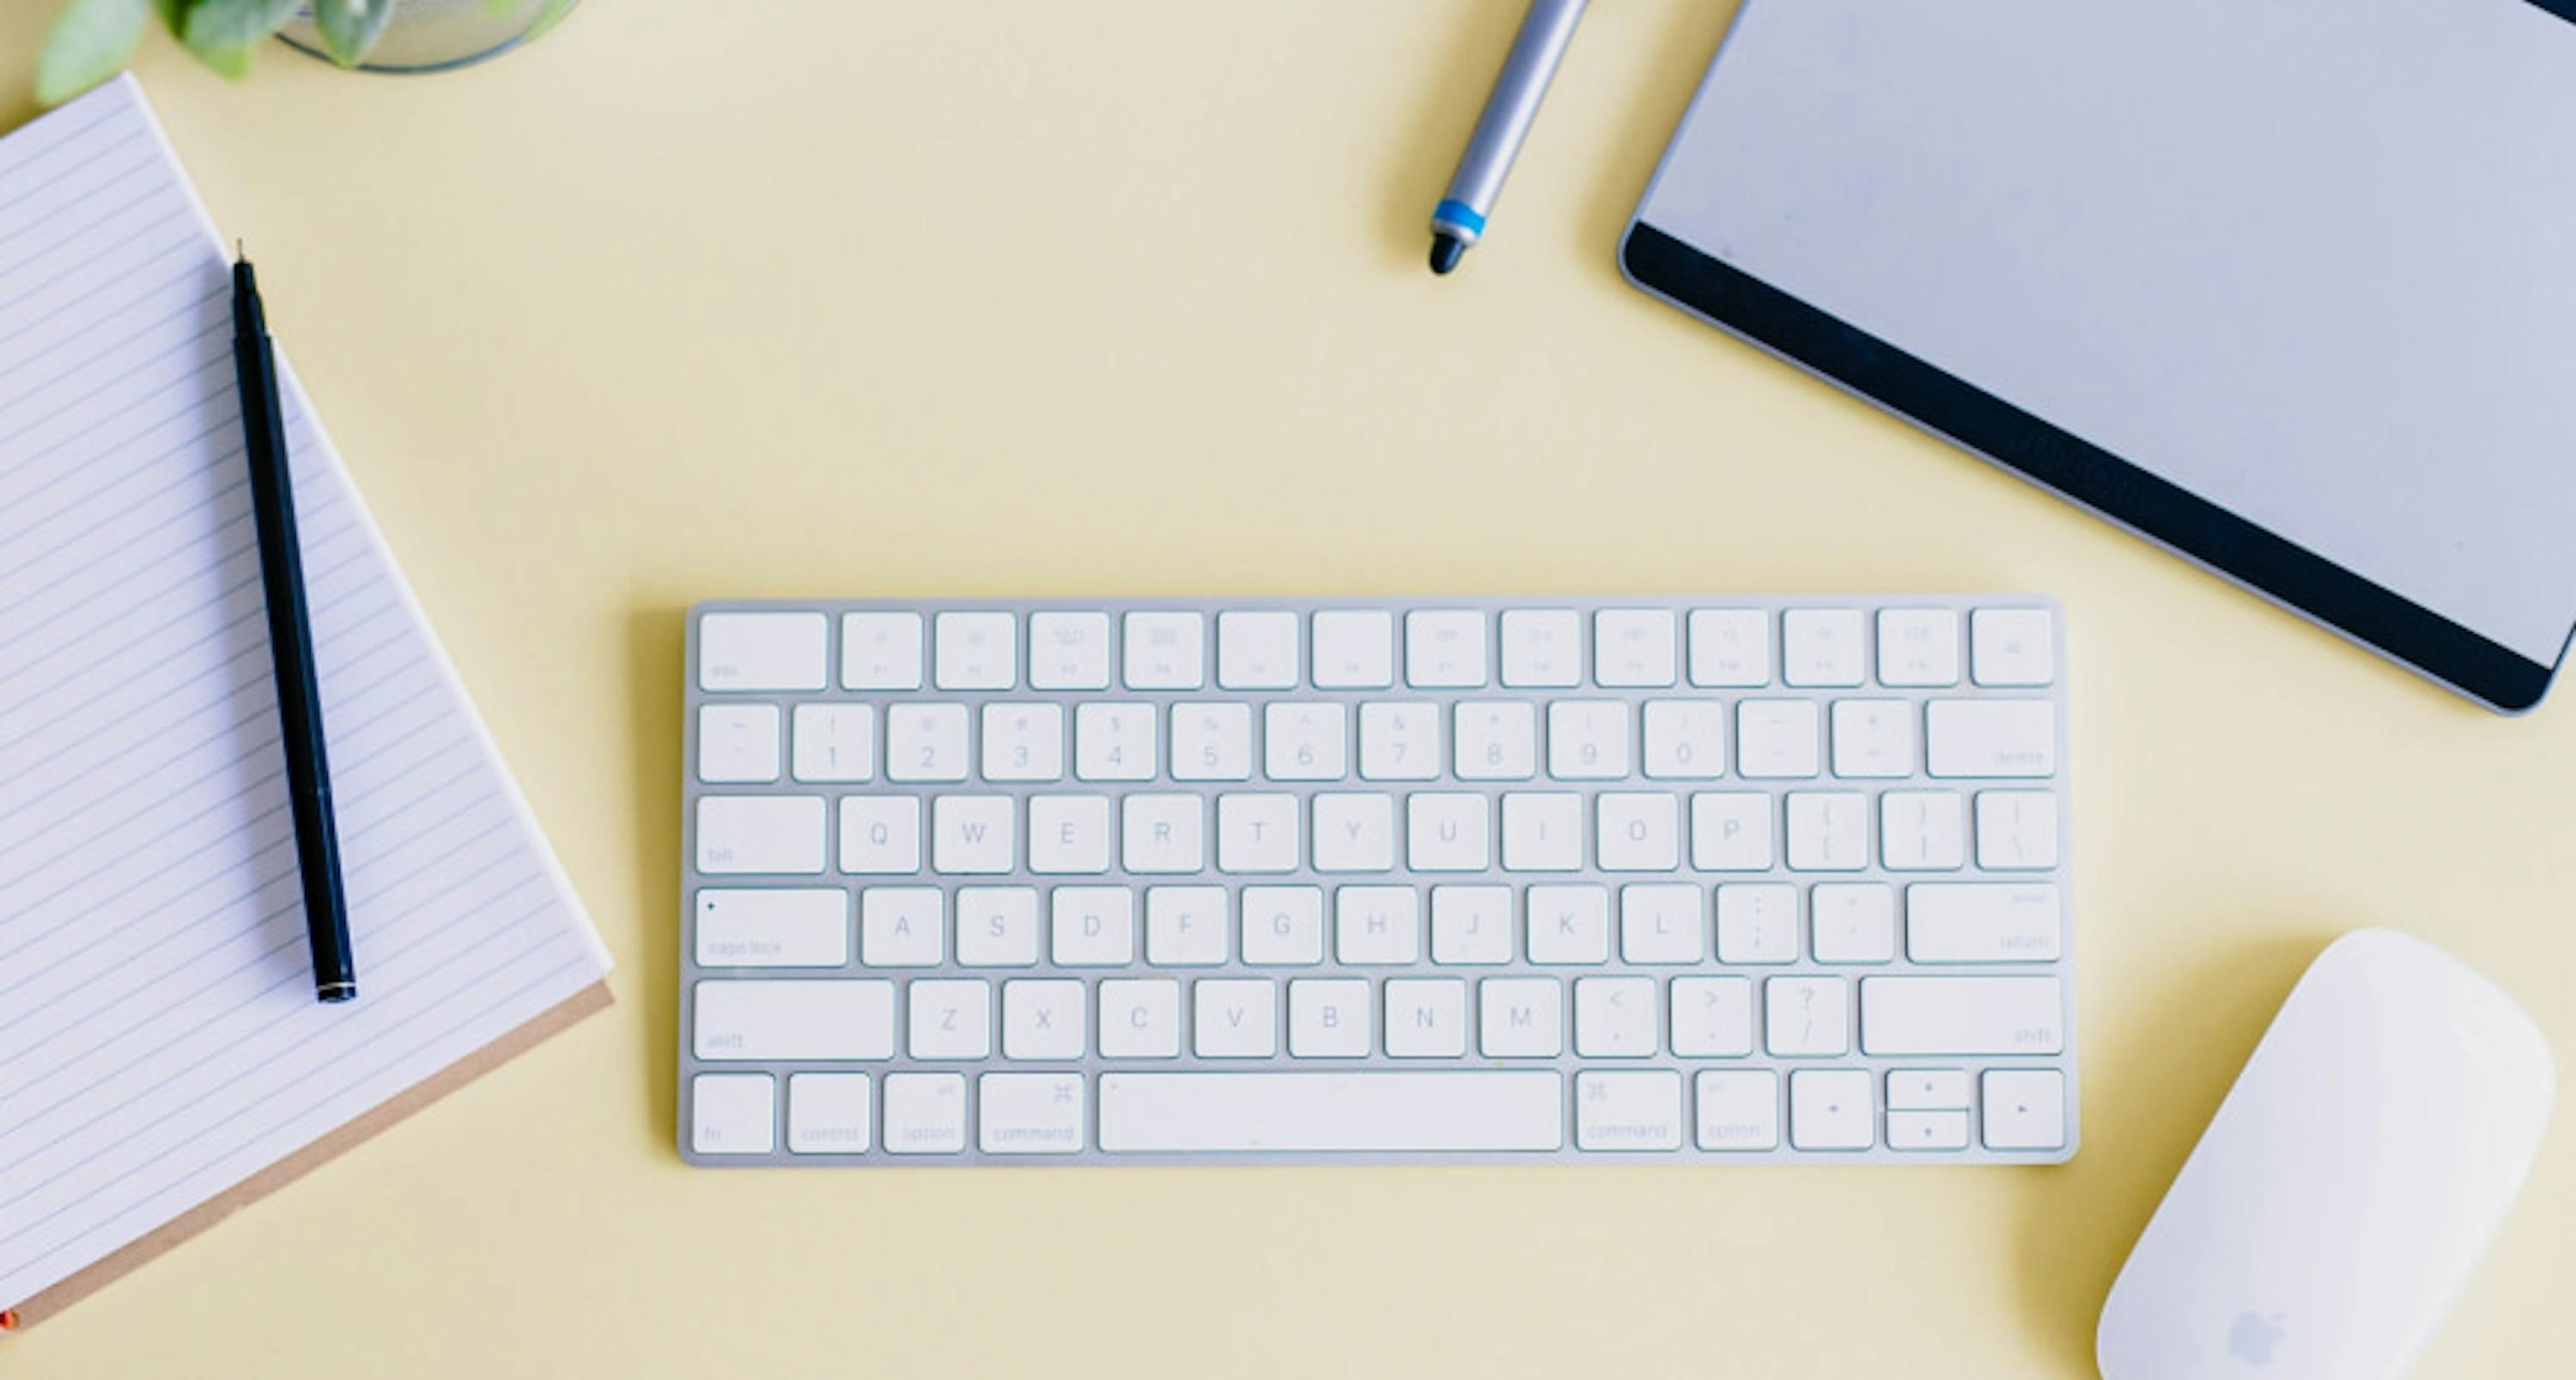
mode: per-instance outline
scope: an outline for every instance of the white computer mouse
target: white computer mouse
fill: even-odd
[[[2502,990],[2438,948],[2392,931],[2364,929],[2332,943],[2297,983],[2141,1236],[2107,1298],[2097,1332],[2097,1361],[2105,1380],[2377,1380],[2407,1372],[2480,1257],[2533,1162],[2554,1102],[2554,1061],[2534,1021]]]

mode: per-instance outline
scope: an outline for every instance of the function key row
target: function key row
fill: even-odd
[[[1529,689],[1701,687],[1857,687],[1874,683],[1897,687],[2048,685],[2055,677],[2054,616],[2038,608],[1979,608],[1966,614],[1951,608],[1813,608],[1773,613],[1758,609],[1510,609],[1495,615],[1472,609],[1237,610],[1210,615],[1195,610],[1050,611],[853,612],[839,617],[839,686],[853,691],[1109,690],[1146,691],[1340,689],[1478,689],[1492,684]],[[707,691],[822,691],[831,679],[832,621],[820,611],[715,611],[700,619],[698,682]]]

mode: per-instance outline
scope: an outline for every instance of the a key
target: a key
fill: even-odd
[[[1359,716],[1360,776],[1369,780],[1432,780],[1440,774],[1439,711],[1435,704],[1424,702],[1378,702],[1362,705]]]
[[[1274,781],[1337,780],[1347,775],[1347,710],[1341,703],[1276,702],[1266,706],[1264,740],[1265,774]]]
[[[2049,611],[2037,609],[1977,609],[1971,615],[1972,677],[1981,686],[2033,687],[2049,685],[2054,678],[2054,621]]]
[[[1719,792],[1691,796],[1692,866],[1699,871],[1766,871],[1774,866],[1772,818],[1773,798],[1766,794]]]
[[[1649,1057],[1656,1053],[1656,982],[1645,977],[1587,977],[1575,981],[1575,1049],[1583,1058],[1624,1058]]]
[[[749,691],[819,691],[825,686],[827,621],[823,614],[795,612],[708,612],[699,619],[699,688],[712,692]]]
[[[1893,687],[1944,687],[1958,684],[1960,659],[1959,619],[1956,611],[1936,608],[1882,609],[1877,616],[1879,683]]]
[[[839,809],[840,870],[846,873],[877,875],[907,874],[919,871],[923,858],[921,801],[913,796],[844,796]]]
[[[1028,798],[1028,870],[1043,874],[1099,874],[1107,871],[1112,857],[1109,798],[1095,795],[1039,795]]]
[[[1596,797],[1598,867],[1608,872],[1672,871],[1680,865],[1679,797],[1663,793],[1605,792]]]
[[[859,1154],[870,1149],[872,1123],[870,1075],[863,1073],[799,1073],[788,1078],[788,1149],[798,1154]]]
[[[1976,801],[1978,867],[1991,871],[2043,870],[2055,867],[2058,861],[2057,800],[2053,791],[1979,791]]]
[[[1548,705],[1548,774],[1560,780],[1625,778],[1631,771],[1629,706],[1617,701],[1559,700]]]
[[[1682,1076],[1674,1071],[1584,1072],[1577,1075],[1575,1090],[1577,1147],[1591,1151],[1654,1151],[1679,1149],[1683,1138]]]
[[[1482,794],[1454,792],[1420,792],[1407,797],[1407,867],[1418,872],[1482,872],[1490,866],[1491,847],[1488,800]]]
[[[1348,966],[1402,966],[1416,962],[1420,953],[1419,893],[1414,887],[1346,885],[1335,890],[1336,961]]]
[[[1873,1056],[1946,1055],[2054,1055],[2064,1051],[2061,983],[2056,977],[1982,976],[1891,977],[1865,978],[1861,985],[1861,1040],[1864,1051]]]
[[[985,1073],[978,1078],[978,1146],[986,1154],[1074,1154],[1086,1148],[1085,1114],[1089,1102],[1081,1074],[1065,1073]]]
[[[1748,779],[1808,778],[1818,775],[1820,720],[1816,704],[1806,700],[1743,700],[1737,704],[1737,773]]]
[[[1084,781],[1150,781],[1157,775],[1157,739],[1153,704],[1092,702],[1079,705],[1075,713],[1075,775]]]
[[[1887,1140],[1890,1150],[1922,1152],[1964,1150],[1969,1141],[1969,1113],[1964,1110],[1891,1110],[1886,1119]]]
[[[1390,979],[1385,983],[1385,1052],[1392,1058],[1459,1058],[1467,1052],[1467,983],[1454,979]]]
[[[1797,609],[1784,612],[1782,626],[1784,683],[1801,687],[1846,687],[1864,683],[1864,621],[1858,609]]]
[[[1638,965],[1671,965],[1699,963],[1705,956],[1706,938],[1702,889],[1692,884],[1630,884],[1620,889],[1621,929],[1621,956],[1625,962]]]
[[[1487,683],[1486,616],[1474,610],[1413,610],[1405,616],[1406,683],[1418,689],[1480,687]]]
[[[980,979],[938,979],[912,982],[904,993],[908,1017],[907,1052],[913,1060],[981,1060],[991,1055],[991,985]]]
[[[1610,954],[1609,901],[1607,889],[1597,885],[1533,886],[1527,891],[1528,935],[1527,944],[1530,963],[1553,965],[1596,965],[1606,963]]]
[[[792,773],[801,782],[857,782],[871,779],[875,769],[875,712],[872,704],[797,705],[791,719]]]
[[[1786,797],[1787,865],[1795,871],[1855,871],[1866,867],[1870,857],[1868,831],[1870,809],[1867,795],[1847,792],[1793,792]]]
[[[1895,889],[1883,883],[1818,883],[1810,893],[1811,948],[1817,962],[1831,964],[1871,964],[1891,962],[1897,954]]]
[[[1300,1059],[1365,1057],[1371,1052],[1370,985],[1365,979],[1318,979],[1299,979],[1289,983],[1288,1045],[1291,1056]]]
[[[1672,686],[1676,677],[1676,618],[1669,610],[1637,609],[1607,609],[1599,611],[1594,618],[1596,683],[1606,688]]]
[[[1245,964],[1259,966],[1302,966],[1322,963],[1324,955],[1323,893],[1319,887],[1246,887],[1241,894],[1241,950]]]
[[[1831,727],[1833,775],[1844,778],[1898,778],[1912,775],[1915,769],[1914,712],[1909,703],[1899,700],[1836,700],[1831,707]]]
[[[961,1074],[892,1073],[885,1076],[882,1141],[886,1151],[893,1154],[955,1154],[963,1151],[966,1142],[967,1082]]]
[[[702,1061],[759,1060],[884,1060],[894,1055],[894,984],[880,980],[797,979],[707,980],[698,981],[693,991],[694,1055]]]
[[[1480,1015],[1479,1050],[1488,1058],[1555,1058],[1563,1052],[1564,1029],[1562,985],[1553,978],[1493,978],[1480,981],[1477,1002]]]
[[[1106,690],[1110,684],[1110,621],[1105,612],[1039,612],[1029,615],[1028,680],[1033,690]]]
[[[2059,888],[2053,883],[1917,883],[1907,888],[1907,957],[1917,963],[2008,963],[2049,962],[2061,957],[2062,914]]]
[[[2055,708],[2046,700],[1980,699],[1932,701],[1927,707],[1927,761],[1929,774],[1938,777],[2047,777],[2055,772]]]
[[[2064,1076],[2055,1070],[1990,1070],[1982,1076],[1983,1135],[1987,1148],[1994,1150],[2055,1150],[2065,1145]]]
[[[1277,983],[1264,979],[1202,979],[1193,984],[1193,1027],[1195,1053],[1202,1058],[1271,1058],[1277,1051]]]
[[[1770,977],[1764,982],[1763,997],[1766,1019],[1766,1049],[1775,1057],[1838,1057],[1850,1052],[1848,983],[1838,977]]]
[[[702,1155],[754,1155],[771,1153],[775,1148],[776,1080],[766,1073],[700,1073],[691,1080],[691,1149]]]
[[[1227,690],[1286,690],[1298,687],[1301,673],[1297,614],[1284,611],[1228,611],[1218,618],[1218,681]]]
[[[961,887],[954,895],[957,962],[966,967],[1031,967],[1039,961],[1038,892],[1030,887]]]
[[[1239,703],[1175,703],[1171,715],[1171,774],[1176,781],[1241,781],[1250,779],[1253,767],[1251,705]]]
[[[985,704],[982,711],[982,777],[991,782],[1043,782],[1060,780],[1064,774],[1064,712],[1060,704],[1019,704],[997,702]]]
[[[1743,1071],[1701,1071],[1695,1078],[1696,1119],[1695,1144],[1705,1151],[1767,1151],[1779,1148],[1780,1098],[1777,1073],[1766,1070]]]
[[[1230,927],[1229,894],[1222,886],[1154,886],[1146,892],[1146,962],[1156,967],[1215,966],[1226,962]]]
[[[1694,609],[1688,617],[1689,679],[1694,686],[1706,688],[1760,687],[1771,682],[1769,620],[1764,611],[1745,609]]]
[[[1320,793],[1312,798],[1313,866],[1318,872],[1387,872],[1395,867],[1394,797],[1375,793]]]
[[[1130,690],[1194,690],[1203,686],[1205,671],[1205,616],[1195,611],[1141,611],[1127,613],[1123,626],[1124,662],[1122,670],[1125,684]]]
[[[1880,824],[1882,863],[1888,870],[1921,871],[1955,870],[1964,864],[1963,799],[1953,791],[1890,791],[1880,796]]]
[[[1121,886],[1057,886],[1051,893],[1051,960],[1059,967],[1122,967],[1135,962],[1134,890]]]
[[[842,657],[841,678],[844,688],[855,690],[913,690],[922,686],[924,658],[924,619],[916,612],[870,612],[846,614],[842,620]]]
[[[1581,620],[1576,611],[1516,609],[1503,612],[1499,621],[1501,677],[1503,685],[1516,688],[1571,688],[1582,683]]]
[[[963,704],[891,704],[886,711],[887,735],[885,773],[888,780],[903,782],[961,782],[968,778],[968,712]]]
[[[701,888],[695,895],[695,954],[701,966],[780,967],[839,967],[848,962],[850,930],[848,894],[837,889],[737,889]]]
[[[1431,895],[1432,962],[1442,965],[1494,965],[1508,963],[1512,955],[1512,893],[1509,887],[1476,885],[1434,886]]]
[[[934,684],[941,690],[992,691],[1013,689],[1017,681],[1016,619],[1008,612],[942,612],[934,618]]]
[[[1127,872],[1147,875],[1197,873],[1205,867],[1204,798],[1194,794],[1133,794],[1122,801],[1122,866]]]
[[[700,707],[698,742],[698,776],[701,781],[713,783],[750,783],[776,781],[780,769],[782,715],[776,705],[741,705],[710,703]]]
[[[1017,865],[1014,799],[1004,795],[941,795],[933,803],[933,870],[947,874],[985,874],[1009,872]]]
[[[1085,984],[1075,979],[1023,979],[1003,982],[1002,1052],[1006,1059],[1024,1061],[1069,1060],[1081,1058],[1085,1048],[1086,1020]]]
[[[1686,1058],[1741,1057],[1752,1053],[1752,982],[1742,977],[1683,977],[1674,979],[1671,988],[1670,1041],[1673,1054]]]
[[[1536,774],[1536,706],[1524,701],[1460,701],[1453,710],[1453,739],[1455,750],[1455,774],[1462,780],[1528,780]]]
[[[1312,623],[1312,680],[1319,689],[1380,689],[1393,684],[1393,614],[1384,610],[1326,610],[1315,613]]]
[[[697,803],[696,834],[697,870],[709,874],[748,873],[821,873],[824,861],[824,803],[818,796],[702,796]]]
[[[1864,1070],[1810,1070],[1799,1070],[1790,1076],[1790,1143],[1799,1150],[1867,1150],[1874,1144],[1875,1115],[1870,1074]]]
[[[1725,710],[1714,700],[1659,700],[1647,702],[1643,709],[1643,749],[1640,762],[1644,776],[1654,779],[1713,779],[1723,774]]]
[[[1561,1076],[1553,1071],[1439,1071],[1105,1073],[1099,1078],[1100,1145],[1103,1152],[1387,1152],[1548,1151],[1562,1148],[1564,1091]]]
[[[860,963],[870,968],[921,968],[939,965],[944,955],[943,894],[938,888],[870,886],[860,894]]]
[[[1797,960],[1797,889],[1793,885],[1777,883],[1729,883],[1716,888],[1717,953],[1720,962],[1730,964],[1787,964]]]
[[[1275,873],[1293,871],[1300,863],[1300,802],[1295,795],[1230,793],[1218,796],[1218,868],[1226,873]]]
[[[1181,1006],[1180,983],[1166,979],[1123,979],[1102,981],[1098,988],[1099,1026],[1097,1046],[1102,1057],[1116,1059],[1165,1059],[1177,1057],[1181,1049]]]

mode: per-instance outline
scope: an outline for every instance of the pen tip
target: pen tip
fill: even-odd
[[[1434,273],[1445,275],[1452,271],[1462,258],[1466,246],[1465,242],[1455,236],[1444,233],[1436,233],[1429,253],[1429,265]]]

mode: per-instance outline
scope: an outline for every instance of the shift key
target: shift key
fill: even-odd
[[[2063,1001],[2058,977],[1873,977],[1861,983],[1861,1040],[1864,1051],[1871,1056],[1951,1055],[2052,1055],[2064,1051]]]

